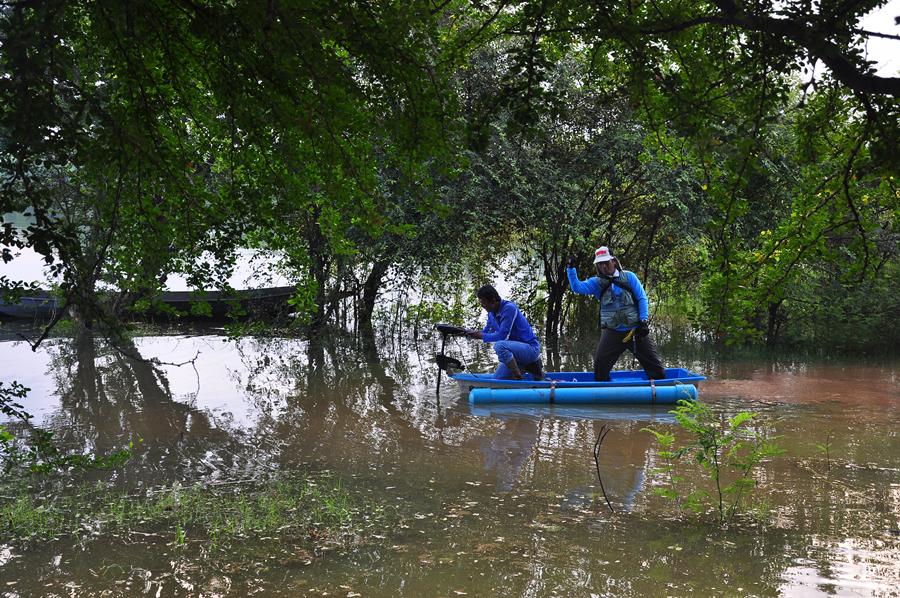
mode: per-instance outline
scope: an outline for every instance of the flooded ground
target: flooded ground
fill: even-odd
[[[133,347],[76,346],[69,339],[52,339],[34,354],[6,328],[0,346],[0,380],[18,380],[33,390],[24,406],[67,447],[106,452],[140,437],[135,457],[112,476],[112,483],[128,492],[176,482],[230,483],[268,472],[331,472],[363,506],[390,512],[391,526],[370,530],[353,545],[310,553],[289,540],[249,537],[226,551],[214,551],[190,533],[180,545],[168,536],[109,537],[89,531],[23,547],[0,539],[0,596],[74,595],[565,596],[725,595],[730,596],[897,596],[900,592],[900,359],[813,360],[784,357],[733,359],[668,350],[665,361],[706,374],[699,396],[723,417],[754,410],[759,432],[778,439],[786,454],[763,465],[749,514],[723,530],[711,516],[682,512],[653,492],[659,447],[643,428],[677,429],[666,408],[474,408],[445,377],[437,397],[432,344],[367,344],[336,335],[317,347],[296,339],[227,339],[215,330],[159,332],[136,338]],[[476,369],[489,369],[492,356],[465,340],[447,349]],[[602,495],[592,451],[602,426],[612,428],[601,447],[600,472],[613,512]],[[589,346],[561,355],[564,369],[583,369],[589,362]],[[124,357],[134,350],[157,365]]]

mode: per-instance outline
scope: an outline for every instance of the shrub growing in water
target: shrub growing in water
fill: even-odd
[[[716,415],[707,405],[699,401],[681,401],[672,412],[681,428],[690,434],[689,441],[677,447],[675,434],[648,428],[642,429],[655,437],[660,447],[659,455],[665,463],[650,473],[664,478],[664,485],[656,489],[656,493],[698,513],[705,511],[712,503],[720,524],[726,524],[732,521],[743,501],[757,487],[753,472],[765,459],[780,455],[784,452],[776,443],[777,438],[769,438],[749,425],[758,414],[745,411],[725,420]],[[679,464],[692,464],[699,467],[714,488],[711,492],[708,488],[688,487],[684,476],[678,474]]]
[[[18,420],[30,429],[31,437],[29,442],[18,442],[15,436],[0,425],[0,481],[9,475],[25,473],[44,474],[71,469],[106,469],[120,466],[131,458],[135,445],[130,442],[127,447],[104,456],[67,451],[59,448],[54,442],[54,433],[30,425],[31,416],[18,401],[25,398],[30,389],[13,380],[8,387],[0,381],[0,413],[13,420]]]

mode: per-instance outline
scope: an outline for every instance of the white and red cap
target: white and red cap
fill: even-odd
[[[605,262],[614,258],[611,252],[607,246],[601,246],[595,250],[595,257],[593,263],[596,264],[601,262]]]

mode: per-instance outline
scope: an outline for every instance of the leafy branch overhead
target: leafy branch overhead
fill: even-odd
[[[747,109],[762,108],[768,95],[783,95],[800,86],[846,98],[872,125],[870,140],[879,146],[883,160],[896,164],[890,150],[899,141],[896,124],[900,118],[900,77],[877,73],[867,54],[867,41],[875,39],[900,49],[900,35],[864,30],[860,24],[862,18],[887,4],[887,0],[818,3],[814,5],[804,1],[774,2],[653,0],[612,3],[587,3],[568,0],[501,0],[494,2],[471,2],[472,22],[481,23],[479,41],[508,38],[515,41],[506,53],[510,75],[497,94],[513,105],[516,120],[527,123],[536,110],[552,110],[556,98],[545,90],[547,68],[567,53],[584,51],[592,67],[592,79],[612,93],[624,93],[645,105],[655,91],[661,93],[685,119],[716,118],[714,100],[726,96],[747,98]]]
[[[428,289],[445,288],[450,277],[473,282],[511,251],[517,253],[517,292],[544,323],[545,338],[554,341],[578,305],[567,304],[564,263],[600,244],[612,244],[653,292],[692,300],[691,321],[720,341],[777,341],[810,321],[828,321],[828,305],[816,304],[805,290],[823,285],[884,305],[885,316],[868,318],[872,331],[896,321],[889,289],[897,273],[897,183],[900,136],[899,78],[876,73],[864,52],[867,39],[900,45],[897,35],[864,31],[859,22],[886,2],[771,2],[666,0],[590,3],[572,0],[410,1],[300,5],[276,1],[107,3],[54,0],[9,2],[0,6],[0,121],[0,213],[23,212],[27,227],[0,227],[0,257],[5,265],[27,250],[43,258],[66,314],[80,326],[118,334],[123,317],[148,307],[177,274],[193,289],[226,290],[245,247],[274,255],[297,289],[292,304],[312,335],[327,323],[346,322],[348,304],[365,330],[388,287],[405,288],[421,275]],[[15,301],[32,287],[3,275],[0,294]]]
[[[799,71],[805,63],[821,61],[832,73],[836,82],[853,92],[897,98],[900,94],[900,78],[876,74],[865,54],[866,42],[875,38],[900,42],[900,35],[862,29],[860,19],[886,4],[888,0],[864,0],[845,2],[824,2],[813,5],[802,0],[753,2],[738,0],[714,0],[702,1],[658,0],[611,3],[585,3],[568,0],[499,0],[494,2],[471,2],[479,17],[478,22],[491,22],[494,31],[523,38],[521,49],[547,50],[555,42],[562,44],[587,43],[630,51],[632,60],[639,59],[648,64],[677,52],[685,41],[696,41],[694,35],[715,37],[725,46],[735,50],[752,45],[755,37],[760,49],[782,70]],[[536,56],[521,60],[524,73],[535,73],[541,59]],[[739,60],[752,58],[738,52],[731,55]]]
[[[900,97],[900,78],[876,75],[863,54],[865,43],[870,38],[883,38],[900,41],[900,36],[864,30],[857,26],[858,18],[886,2],[882,0],[820,3],[814,13],[807,2],[776,3],[772,2],[754,3],[725,0],[711,0],[709,10],[697,10],[698,16],[680,21],[668,21],[657,18],[657,25],[645,24],[638,29],[642,33],[657,35],[698,27],[706,24],[761,34],[766,37],[766,48],[776,56],[780,55],[786,63],[791,58],[805,59],[810,62],[820,60],[830,69],[836,80],[849,89],[859,93]]]
[[[363,12],[341,3],[308,10],[284,4],[252,2],[198,4],[173,2],[108,4],[57,1],[7,3],[0,11],[0,28],[4,41],[0,64],[11,76],[0,79],[2,198],[0,212],[23,211],[34,220],[23,241],[52,264],[67,304],[85,321],[113,321],[92,298],[97,284],[103,281],[131,294],[128,304],[161,288],[170,273],[181,272],[198,288],[221,288],[234,265],[234,249],[247,245],[247,235],[280,222],[297,224],[314,212],[326,239],[338,244],[354,212],[363,226],[378,229],[377,149],[388,153],[394,165],[413,173],[424,160],[433,161],[443,152],[443,120],[453,105],[443,88],[435,18],[424,1],[387,4]]]

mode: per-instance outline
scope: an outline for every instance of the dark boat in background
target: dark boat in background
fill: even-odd
[[[21,297],[17,303],[8,303],[0,298],[0,317],[20,319],[34,319],[43,320],[53,318],[56,314],[60,307],[58,298],[51,292],[42,290],[32,292]]]
[[[266,316],[271,317],[288,314],[291,310],[288,300],[296,293],[296,286],[286,286],[255,289],[247,289],[232,291],[164,291],[159,299],[161,303],[177,311],[176,317],[192,317],[220,319],[228,316],[237,308],[242,316]],[[195,305],[201,305],[208,304],[209,308],[208,314],[203,306],[200,310],[194,309]],[[163,312],[153,314],[159,316],[170,315]]]
[[[135,317],[156,319],[175,318],[198,318],[223,319],[234,313],[239,316],[276,316],[290,314],[291,308],[288,301],[296,291],[295,286],[286,286],[230,291],[167,291],[160,294],[159,301],[167,309],[151,308],[147,313],[138,313]],[[62,307],[59,299],[51,291],[41,290],[26,294],[15,303],[7,303],[0,299],[0,318],[43,320],[53,319]]]

